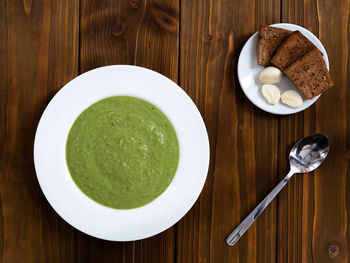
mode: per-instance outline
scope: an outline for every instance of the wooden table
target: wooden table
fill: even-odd
[[[1,50],[0,91],[0,262],[211,262],[215,263],[236,262],[349,262],[350,220],[349,212],[350,202],[350,119],[350,51],[349,12],[350,0],[195,0],[191,1],[165,0],[144,1],[140,0],[51,0],[1,0],[0,5]],[[211,163],[206,183],[200,197],[190,212],[172,228],[156,236],[140,241],[123,243],[103,241],[86,235],[76,230],[61,219],[48,204],[39,187],[33,165],[33,139],[38,121],[47,103],[63,85],[78,75],[91,69],[110,64],[133,64],[153,69],[176,81],[189,95],[197,105],[207,125],[211,148]],[[244,43],[261,25],[278,22],[296,23],[307,28],[320,38],[328,53],[332,76],[336,86],[320,98],[315,105],[301,113],[289,116],[277,116],[266,113],[257,108],[244,96],[238,82],[236,70],[238,56]],[[283,177],[288,171],[288,155],[290,147],[300,138],[315,132],[328,134],[331,144],[331,151],[325,163],[314,174],[295,176],[234,247],[227,246],[224,241],[227,235]]]

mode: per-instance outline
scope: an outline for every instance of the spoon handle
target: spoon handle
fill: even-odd
[[[286,177],[265,197],[263,201],[261,201],[259,205],[242,221],[238,227],[236,227],[234,231],[227,237],[226,242],[228,245],[233,246],[240,238],[246,231],[256,219],[263,211],[286,184],[290,178],[291,178],[294,173],[295,172],[290,171]]]

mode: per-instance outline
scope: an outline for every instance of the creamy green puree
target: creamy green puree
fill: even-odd
[[[126,96],[115,96],[98,101],[81,113],[74,123],[69,133],[66,148],[66,155],[68,167],[72,178],[83,193],[100,204],[117,209],[128,209],[140,207],[150,202],[160,195],[168,187],[174,176],[177,168],[179,156],[179,148],[176,134],[172,125],[165,115],[156,107],[150,103],[138,98]]]

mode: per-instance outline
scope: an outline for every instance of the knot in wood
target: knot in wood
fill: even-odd
[[[350,150],[347,150],[345,155],[346,159],[350,159]]]
[[[112,30],[112,32],[113,36],[118,37],[122,35],[126,32],[127,26],[126,28],[126,23],[123,21],[118,21],[117,23],[113,25]]]
[[[32,7],[32,2],[34,1],[30,0],[24,0],[23,2],[24,6],[24,10],[26,14],[26,15],[30,15]]]
[[[170,32],[177,32],[179,23],[177,19],[169,14],[163,11],[153,8],[150,9],[151,13],[151,14],[155,22],[161,27],[166,30]]]
[[[129,0],[130,7],[134,9],[137,9],[138,8],[140,3],[139,4],[139,0]]]
[[[327,253],[330,258],[334,258],[338,256],[340,253],[340,246],[337,244],[329,244],[327,247]]]

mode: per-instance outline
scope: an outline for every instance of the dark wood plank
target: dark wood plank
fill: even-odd
[[[44,108],[55,92],[61,88],[65,83],[77,75],[78,63],[78,23],[79,5],[78,1],[0,1],[1,33],[0,108],[0,219],[0,262],[7,262],[70,262],[74,261],[74,229],[61,220],[49,205],[40,190],[35,174],[33,164],[33,145],[35,130],[40,116]]]
[[[225,238],[276,183],[277,162],[277,134],[278,122],[276,118],[255,108],[243,95],[236,76],[236,66],[239,53],[243,45],[250,35],[255,32],[260,24],[279,23],[280,1],[207,1],[182,1],[181,6],[180,84],[196,103],[204,118],[207,126],[211,145],[211,164],[206,184],[199,200],[194,207],[178,225],[177,256],[179,262],[275,262],[276,201],[272,204],[239,242],[235,247],[228,247],[225,242]]]
[[[80,73],[90,70],[99,66],[114,64],[130,64],[147,67],[163,74],[177,82],[178,48],[178,32],[179,24],[178,17],[179,9],[177,1],[144,1],[140,0],[126,1],[121,1],[111,0],[109,1],[90,1],[86,4],[83,0],[81,11],[81,42]]]
[[[350,0],[330,2],[317,0],[317,5],[319,24],[319,35],[321,40],[324,44],[329,56],[332,76],[335,83],[335,87],[327,92],[316,106],[316,131],[326,133],[330,138],[332,150],[329,155],[327,162],[323,168],[316,171],[314,184],[315,192],[315,210],[313,238],[313,258],[315,262],[349,262],[349,245],[347,241],[348,215],[346,200],[350,192],[350,188],[347,188],[346,182],[350,172],[347,168],[350,163],[347,154],[348,147],[350,140],[348,126],[346,117],[349,113],[350,102],[348,94],[348,90],[350,82],[350,71],[349,56],[350,52],[349,39],[350,28],[349,21],[349,14]],[[332,33],[336,30],[336,34]]]
[[[313,174],[295,176],[281,193],[278,199],[278,250],[277,256],[278,262],[289,262],[291,258],[296,262],[348,262],[348,249],[349,236],[347,232],[349,220],[347,216],[350,185],[346,184],[347,180],[349,160],[345,155],[349,145],[349,118],[347,114],[349,107],[349,95],[346,91],[349,84],[349,74],[350,70],[348,61],[349,55],[349,1],[294,1],[282,0],[282,21],[295,23],[305,27],[317,35],[326,48],[330,61],[331,73],[336,86],[325,93],[314,106],[302,113],[280,119],[279,126],[280,131],[279,148],[279,173],[281,178],[288,169],[287,150],[295,141],[304,136],[316,132],[321,132],[328,135],[331,143],[331,151],[325,163]]]
[[[146,1],[138,0],[126,1],[107,0],[103,1],[81,1],[80,30],[80,73],[101,66],[113,64],[133,64],[146,67],[157,71],[176,81],[178,77],[178,32],[179,24],[178,20],[179,8],[179,1]],[[175,232],[172,228],[154,237],[140,241],[123,243],[109,242],[92,238],[80,233],[76,233],[77,241],[77,262],[94,262],[98,261],[109,262],[174,262]]]

